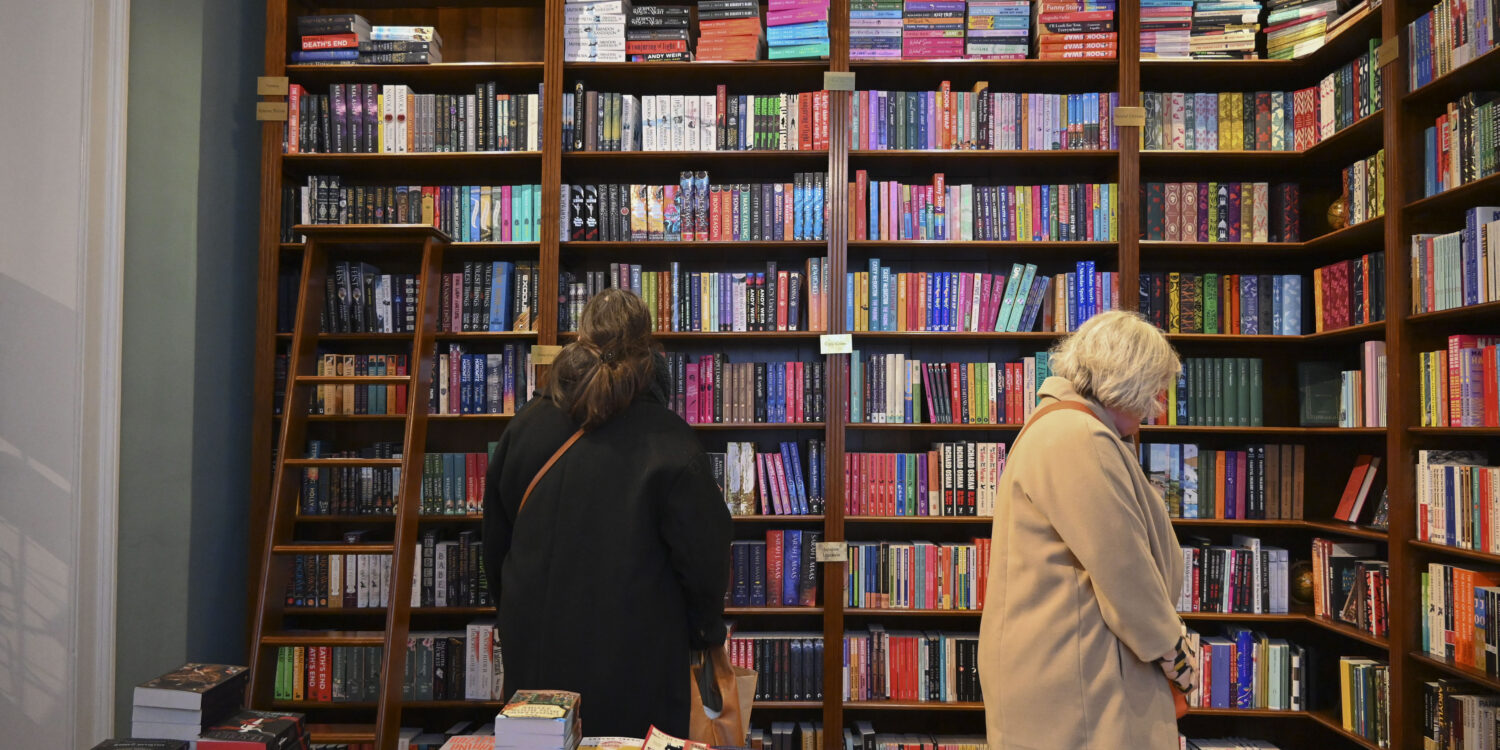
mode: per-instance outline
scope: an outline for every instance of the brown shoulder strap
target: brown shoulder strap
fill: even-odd
[[[553,466],[574,444],[577,440],[583,436],[584,431],[580,428],[567,439],[554,453],[535,475],[524,492],[522,500],[517,512],[517,517],[524,508],[532,492],[541,479]]]
[[[1038,409],[1022,429],[1013,442],[1009,450],[1013,453],[1021,438],[1029,428],[1047,414],[1058,410],[1069,410],[1082,412],[1095,419],[1102,422],[1094,411],[1082,403],[1070,401],[1056,401]]]

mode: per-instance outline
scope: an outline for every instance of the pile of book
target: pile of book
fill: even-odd
[[[628,0],[571,0],[564,5],[564,60],[570,62],[624,62],[626,53],[626,13],[630,8]]]
[[[903,11],[902,42],[902,59],[927,59],[962,58],[964,51],[964,34],[966,7],[964,0],[906,0]]]
[[[132,737],[194,741],[207,729],[229,717],[243,702],[248,675],[246,667],[214,664],[187,663],[175,670],[139,685],[134,689],[131,733]]]
[[[576,750],[581,739],[581,723],[579,719],[579,705],[582,697],[577,693],[558,690],[518,690],[495,717],[494,750]]]
[[[757,0],[697,0],[699,32],[695,58],[699,61],[750,61],[760,59],[762,46],[765,36],[761,23],[759,8]]]
[[[1221,59],[1254,59],[1260,57],[1256,46],[1261,10],[1260,0],[1197,0],[1193,6],[1190,50],[1192,58]]]
[[[1330,27],[1339,16],[1338,0],[1271,0],[1266,4],[1268,12],[1265,23],[1267,57],[1271,59],[1295,59],[1309,54],[1322,46]]]
[[[971,59],[1025,59],[1029,53],[1030,21],[1032,3],[1028,0],[971,0],[968,5],[965,56]]]
[[[625,51],[633,61],[690,61],[692,57],[689,51],[690,27],[689,9],[683,6],[637,5],[629,8],[625,37]]]
[[[1035,27],[1038,59],[1115,59],[1117,50],[1117,40],[1115,22],[1116,0],[1046,0],[1035,6]]]
[[[1141,0],[1140,19],[1140,53],[1142,59],[1185,58],[1190,57],[1190,37],[1193,27],[1194,0]]]
[[[900,59],[902,44],[902,0],[850,0],[849,41],[849,54],[851,59]]]
[[[298,34],[301,38],[299,50],[292,53],[290,62],[294,64],[423,64],[442,62],[441,37],[434,26],[372,26],[367,19],[357,14],[328,14],[297,17]]]
[[[829,54],[829,35],[828,28],[829,0],[770,0],[766,16],[768,55],[769,59],[826,58]]]

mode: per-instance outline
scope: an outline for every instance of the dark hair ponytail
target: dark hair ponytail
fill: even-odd
[[[585,430],[594,429],[628,406],[635,397],[650,388],[654,380],[656,341],[652,338],[650,316],[643,301],[633,293],[617,289],[608,289],[592,297],[582,313],[578,340],[564,347],[553,362],[546,395]]]

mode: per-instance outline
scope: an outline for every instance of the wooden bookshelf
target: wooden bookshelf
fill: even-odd
[[[406,499],[397,515],[304,516],[275,499],[274,445],[288,468],[316,465],[297,457],[306,431],[328,429],[385,441],[406,415],[275,417],[274,360],[303,342],[277,329],[278,274],[303,267],[310,244],[281,241],[280,188],[308,174],[337,174],[361,181],[448,184],[477,179],[542,185],[541,241],[527,243],[449,242],[447,259],[538,261],[541,289],[556,289],[559,270],[576,261],[742,262],[827,256],[834,280],[873,257],[900,262],[1002,263],[1094,260],[1119,273],[1122,290],[1136,289],[1140,271],[1194,269],[1305,274],[1316,267],[1382,248],[1387,256],[1387,321],[1298,336],[1172,335],[1184,356],[1232,351],[1284,362],[1355,353],[1361,341],[1386,340],[1391,428],[1304,428],[1283,421],[1296,414],[1294,379],[1266,383],[1266,414],[1284,420],[1265,427],[1146,427],[1147,441],[1233,445],[1263,441],[1299,442],[1342,462],[1383,442],[1390,488],[1390,529],[1382,530],[1328,521],[1336,497],[1309,498],[1307,520],[1178,519],[1173,525],[1185,534],[1277,534],[1297,560],[1310,556],[1304,541],[1319,534],[1388,543],[1393,607],[1390,638],[1381,639],[1298,610],[1285,615],[1186,615],[1191,624],[1243,623],[1339,645],[1314,651],[1320,668],[1349,649],[1389,653],[1392,672],[1392,748],[1420,745],[1421,682],[1436,675],[1459,676],[1500,691],[1499,680],[1419,654],[1418,575],[1429,558],[1500,564],[1500,557],[1415,542],[1414,465],[1416,447],[1495,438],[1500,428],[1418,428],[1416,338],[1500,320],[1500,303],[1410,316],[1408,235],[1433,223],[1451,229],[1464,208],[1500,197],[1500,177],[1485,178],[1433,197],[1420,197],[1420,129],[1444,104],[1500,72],[1500,52],[1492,52],[1408,95],[1404,57],[1385,68],[1385,108],[1302,152],[1140,152],[1136,128],[1122,129],[1117,151],[863,151],[850,148],[847,101],[831,96],[828,150],[773,154],[786,171],[828,171],[830,203],[829,240],[812,242],[566,242],[558,234],[559,186],[574,172],[626,176],[657,165],[759,174],[764,153],[564,153],[560,146],[562,93],[579,81],[600,90],[652,93],[720,84],[756,92],[817,90],[825,72],[854,72],[857,88],[929,90],[945,79],[966,86],[979,79],[1005,91],[1118,92],[1121,106],[1138,106],[1143,91],[1286,90],[1310,85],[1365,50],[1370,39],[1396,39],[1431,0],[1389,0],[1341,27],[1320,50],[1298,61],[1168,61],[1139,59],[1139,4],[1119,3],[1119,60],[850,61],[847,0],[832,0],[830,60],[729,63],[574,63],[562,61],[562,0],[374,0],[328,5],[267,0],[266,73],[315,89],[337,82],[406,83],[423,92],[458,92],[492,79],[514,92],[544,87],[541,152],[373,155],[282,154],[282,123],[261,124],[261,213],[252,455],[251,569],[260,571],[248,657],[260,675],[250,703],[309,711],[316,742],[374,742],[383,750],[395,747],[394,727],[493,716],[494,701],[400,701],[399,660],[387,664],[381,700],[367,704],[272,702],[264,648],[281,645],[388,645],[404,637],[411,622],[479,617],[477,608],[308,609],[283,606],[274,558],[306,549],[345,548],[322,541],[345,529],[370,528],[377,539],[401,539],[429,526],[478,529],[478,516],[423,515]],[[1050,171],[1119,185],[1118,242],[989,242],[852,240],[847,235],[845,188],[859,168],[883,178],[924,179],[936,172],[982,176],[995,183],[1023,183]],[[1323,230],[1329,187],[1303,190],[1301,241],[1269,243],[1152,242],[1140,240],[1140,180],[1250,177],[1331,183],[1340,167],[1384,147],[1388,182],[1384,216],[1336,230]],[[894,445],[917,446],[954,437],[1010,441],[1019,425],[897,425],[853,423],[832,407],[825,423],[694,425],[707,446],[775,431],[825,439],[827,513],[822,515],[737,517],[736,538],[754,538],[773,528],[820,528],[826,541],[987,535],[992,518],[846,516],[842,508],[844,451]],[[444,63],[434,65],[287,65],[298,15],[352,8],[379,23],[436,24],[445,38]],[[840,729],[853,720],[893,715],[903,728],[984,731],[981,704],[840,701],[841,648],[825,648],[823,701],[757,702],[757,726],[773,717],[822,718],[827,750],[840,750]],[[921,625],[977,632],[978,612],[844,609],[844,563],[825,563],[821,607],[732,608],[730,616],[770,627],[804,627],[817,620],[828,644],[838,644],[847,622],[918,621]],[[1193,709],[1195,727],[1225,725],[1224,734],[1253,734],[1260,722],[1293,722],[1315,731],[1275,732],[1283,748],[1374,746],[1342,729],[1334,702],[1297,712]],[[916,347],[987,351],[1006,358],[1047,348],[1057,333],[853,333],[857,346],[877,349]],[[684,332],[659,336],[666,347],[806,358],[819,334]],[[433,415],[422,422],[433,451],[498,439],[508,415]],[[428,343],[563,345],[572,339],[544,306],[535,332],[427,333]],[[306,340],[336,352],[415,346],[418,334],[320,334]],[[380,254],[401,252],[387,227],[350,227],[328,234]],[[280,631],[285,617],[343,624],[387,623],[384,630]],[[829,357],[827,404],[841,404],[849,389],[837,354]],[[844,285],[830,284],[830,333],[844,333]]]

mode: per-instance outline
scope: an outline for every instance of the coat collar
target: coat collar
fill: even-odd
[[[1045,405],[1045,400],[1050,399],[1056,401],[1070,401],[1084,404],[1093,412],[1103,424],[1117,439],[1122,437],[1114,425],[1114,421],[1108,411],[1099,403],[1080,394],[1070,381],[1060,376],[1053,375],[1046,378],[1037,392],[1040,405]]]

